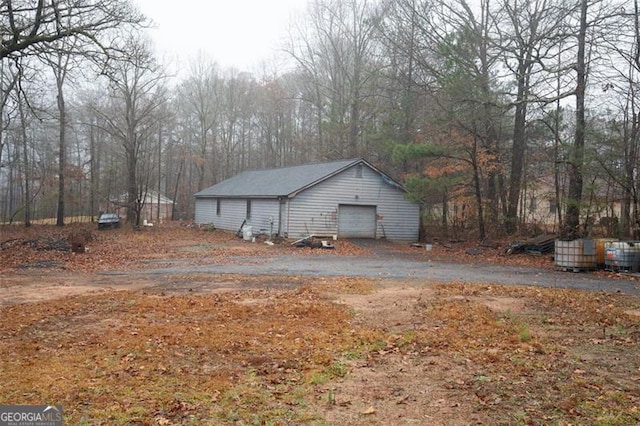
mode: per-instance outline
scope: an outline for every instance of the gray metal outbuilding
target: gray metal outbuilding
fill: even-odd
[[[301,165],[277,169],[244,172],[195,194],[196,201],[195,220],[197,224],[211,224],[218,229],[237,231],[245,221],[254,231],[296,239],[311,235],[336,236],[340,238],[383,238],[412,241],[417,240],[419,225],[419,207],[405,198],[406,191],[402,186],[365,160],[360,158],[325,163]]]

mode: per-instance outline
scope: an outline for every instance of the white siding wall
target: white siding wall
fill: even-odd
[[[419,228],[420,214],[418,205],[406,200],[402,191],[397,190],[392,193],[389,193],[385,202],[378,205],[378,214],[379,218],[377,226],[377,237],[385,237],[392,240],[399,240],[416,241],[419,236]]]
[[[277,235],[278,228],[279,201],[275,199],[252,199],[251,218],[246,222],[253,227],[253,232],[256,233],[260,232],[268,235],[271,231],[269,218],[273,218],[273,233]]]
[[[216,212],[216,199],[206,198],[197,198],[195,204],[195,222],[198,224],[210,224],[214,223]]]
[[[221,199],[221,204],[220,215],[216,215],[215,205],[213,210],[214,218],[213,223],[216,228],[231,231],[238,231],[244,220],[246,215],[246,200],[242,199]]]
[[[351,168],[299,194],[291,200],[288,213],[288,234],[290,238],[299,238],[309,234],[330,235],[337,234],[338,204],[377,206],[378,221],[375,235],[379,238],[384,237],[394,240],[414,240],[418,239],[419,219],[419,207],[404,198],[404,192],[383,182],[379,174],[363,165],[362,178],[356,177],[356,167]]]
[[[288,219],[289,205],[290,201],[288,199],[284,199],[279,203],[280,205],[279,210],[280,214],[279,219],[280,220],[278,230],[279,236],[284,237],[288,237]]]
[[[238,231],[246,217],[246,199],[221,199],[221,206],[220,215],[216,215],[217,203],[216,198],[196,198],[195,222],[199,224],[213,224],[215,228],[234,232]],[[269,233],[270,231],[269,217],[273,217],[274,221],[273,232],[277,233],[279,204],[278,200],[268,199],[253,199],[251,202],[251,218],[247,220],[247,224],[252,226],[254,233],[262,232]]]

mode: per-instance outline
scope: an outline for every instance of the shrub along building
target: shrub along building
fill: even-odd
[[[287,238],[302,238],[310,235],[331,236],[336,235],[340,238],[383,238],[412,241],[417,240],[419,228],[419,206],[405,199],[406,190],[397,182],[363,159],[350,159],[326,163],[302,165],[277,169],[244,172],[195,194],[195,221],[199,224],[211,224],[218,229],[237,231],[245,224],[251,226],[254,234],[259,232]]]

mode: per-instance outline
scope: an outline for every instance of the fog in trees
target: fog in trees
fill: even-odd
[[[568,238],[605,232],[613,236],[632,236],[639,218],[637,187],[639,134],[638,87],[640,75],[638,1],[598,0],[497,0],[436,2],[431,0],[312,0],[281,46],[289,58],[289,66],[258,74],[223,68],[204,53],[191,59],[179,74],[170,77],[143,37],[144,18],[125,0],[85,0],[79,2],[2,2],[0,24],[5,34],[0,51],[0,222],[54,217],[95,216],[101,209],[123,208],[130,223],[138,224],[147,192],[162,193],[174,200],[173,219],[191,220],[194,212],[194,193],[244,170],[363,156],[404,183],[411,198],[423,206],[423,231],[484,237],[554,231]]]

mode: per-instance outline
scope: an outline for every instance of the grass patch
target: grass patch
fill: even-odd
[[[317,293],[308,289],[293,291],[251,291],[234,294],[158,298],[138,292],[120,292],[107,295],[70,297],[51,304],[43,303],[6,308],[2,314],[16,321],[3,323],[3,335],[13,337],[0,339],[0,370],[4,372],[0,392],[8,402],[31,404],[52,401],[65,406],[65,423],[151,423],[158,416],[171,422],[199,424],[214,419],[224,422],[230,420],[260,424],[297,422],[315,416],[304,407],[308,390],[301,376],[320,369],[330,379],[344,375],[347,367],[342,363],[330,361],[350,347],[351,335],[347,328],[349,316],[343,308],[319,297]],[[265,301],[248,305],[241,302],[245,299]]]
[[[527,324],[520,324],[519,326],[519,330],[518,335],[520,342],[527,342],[531,341],[531,332]]]
[[[337,378],[343,377],[348,373],[348,368],[344,362],[340,361],[335,361],[328,366],[320,371],[316,371],[312,372],[308,375],[307,382],[312,385],[322,385],[327,383]]]

